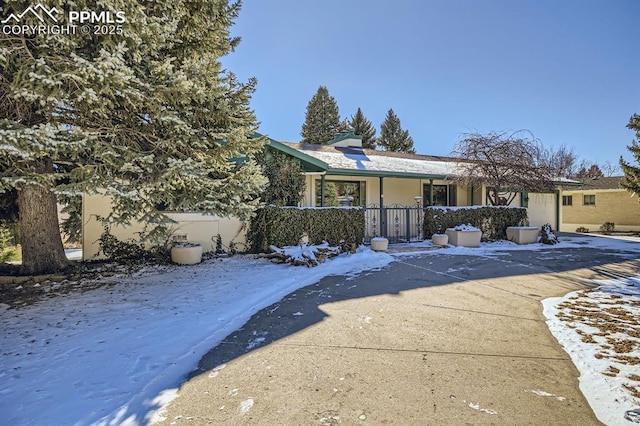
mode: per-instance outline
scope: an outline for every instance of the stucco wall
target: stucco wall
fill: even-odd
[[[561,231],[575,232],[578,227],[584,227],[592,231],[598,231],[601,225],[606,222],[614,222],[617,231],[640,231],[640,205],[639,198],[625,190],[614,189],[610,190],[564,191],[563,196],[573,196],[573,206],[562,206],[563,218]],[[583,205],[583,195],[595,195],[596,205]]]
[[[185,235],[188,241],[201,244],[205,252],[215,249],[215,236],[220,233],[224,245],[228,246],[231,241],[241,243],[237,249],[244,250],[244,244],[246,240],[246,232],[242,227],[242,222],[235,218],[223,218],[216,216],[203,215],[199,213],[183,213],[171,212],[166,215],[179,223],[169,226],[174,235]],[[98,239],[104,230],[96,216],[106,217],[111,212],[111,205],[108,197],[97,195],[84,195],[82,208],[83,216],[83,239],[82,244],[84,260],[100,259],[97,255],[100,249]],[[136,222],[128,226],[113,226],[110,233],[122,241],[137,239],[139,234],[144,228],[143,224]]]
[[[551,224],[553,229],[557,229],[557,221],[556,217],[557,213],[557,197],[555,193],[528,193],[529,198],[527,210],[528,214],[529,222],[531,226],[541,226],[547,223]]]

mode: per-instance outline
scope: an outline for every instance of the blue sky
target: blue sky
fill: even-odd
[[[338,104],[341,117],[351,117],[359,107],[378,130],[389,108],[394,110],[412,137],[418,153],[447,155],[463,133],[528,129],[546,146],[568,145],[581,157],[591,161],[617,163],[619,157],[632,158],[626,147],[635,135],[625,127],[633,113],[640,113],[640,54],[640,0],[398,0],[394,2],[374,0],[246,0],[231,33],[243,39],[236,51],[224,58],[223,64],[243,81],[256,76],[258,85],[251,104],[261,124],[260,131],[279,141],[299,141],[307,104],[320,85],[325,85]]]

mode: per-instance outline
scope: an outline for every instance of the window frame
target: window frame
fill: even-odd
[[[342,197],[338,193],[338,204],[329,204],[327,195],[325,192],[325,207],[351,206],[362,207],[366,207],[366,181],[356,180],[351,180],[325,179],[325,191],[329,184],[338,185],[355,185],[357,188],[357,197],[360,202],[356,204],[356,197],[352,195],[346,197]],[[321,186],[322,184],[320,179],[315,179],[315,196],[316,206],[321,206]],[[348,197],[354,198],[349,202]]]
[[[596,204],[596,194],[583,194],[583,206],[595,206]]]
[[[562,198],[562,205],[565,206],[573,206],[573,195],[563,195]]]

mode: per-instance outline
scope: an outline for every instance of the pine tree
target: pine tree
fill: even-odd
[[[362,136],[362,144],[363,148],[374,149],[376,148],[377,141],[375,136],[376,132],[375,128],[369,120],[365,117],[360,108],[358,108],[355,114],[351,118],[349,122],[350,127],[351,127],[356,135]]]
[[[387,151],[403,152],[408,153],[415,153],[415,149],[413,147],[413,139],[409,136],[409,132],[407,130],[403,130],[399,119],[392,109],[389,110],[381,126],[380,136],[378,139],[378,145]]]
[[[101,35],[69,34],[23,35],[0,35],[0,191],[17,190],[23,253],[23,274],[52,272],[66,267],[57,218],[56,195],[67,198],[100,191],[111,198],[114,211],[110,221],[126,224],[134,219],[153,224],[163,223],[167,218],[155,209],[160,203],[172,210],[190,210],[222,215],[248,216],[259,203],[257,197],[266,182],[254,161],[228,162],[232,158],[249,158],[262,150],[265,140],[247,138],[256,128],[256,120],[248,104],[256,83],[254,78],[243,84],[231,73],[221,68],[220,57],[232,51],[240,40],[230,36],[229,29],[240,10],[240,2],[175,2],[167,0],[148,2],[105,0],[98,8],[123,11],[126,17],[122,33]],[[96,2],[80,0],[73,3],[76,10],[96,10]],[[38,25],[37,18],[26,13],[21,24]],[[16,2],[7,6],[19,12],[27,3]]]
[[[340,121],[339,110],[336,101],[329,93],[325,86],[320,86],[315,94],[309,102],[306,110],[305,121],[302,126],[301,136],[303,137],[303,143],[318,144],[325,144],[329,141],[334,138],[336,134],[344,130],[344,124]]]
[[[258,161],[262,168],[264,174],[267,178],[269,182],[261,196],[262,200],[267,204],[273,204],[279,206],[297,206],[303,197],[306,185],[306,181],[303,168],[299,160],[274,149],[265,148],[264,153],[258,157]]]
[[[635,139],[628,148],[634,157],[637,164],[636,166],[632,165],[620,158],[620,164],[624,174],[624,178],[621,183],[622,187],[633,193],[640,195],[640,115],[634,114],[631,118],[627,126],[630,129],[636,132]]]

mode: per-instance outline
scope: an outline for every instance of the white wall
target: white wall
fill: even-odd
[[[557,208],[557,199],[555,193],[528,193],[529,200],[527,209],[530,226],[541,226],[547,223],[551,224],[552,228],[556,229],[558,221],[556,220]]]
[[[197,213],[186,213],[168,212],[167,216],[179,223],[168,226],[175,235],[186,235],[186,239],[190,242],[201,244],[205,252],[215,250],[215,237],[220,234],[223,245],[228,246],[231,241],[239,244],[237,249],[243,251],[246,240],[246,232],[241,221],[235,218],[225,218]],[[100,195],[83,195],[82,218],[83,223],[82,238],[83,260],[93,260],[105,257],[97,255],[100,249],[98,240],[104,231],[102,224],[97,220],[96,215],[106,217],[111,211],[111,204],[108,197]],[[110,233],[122,241],[137,240],[140,232],[144,230],[144,224],[135,222],[128,226],[113,226]]]

